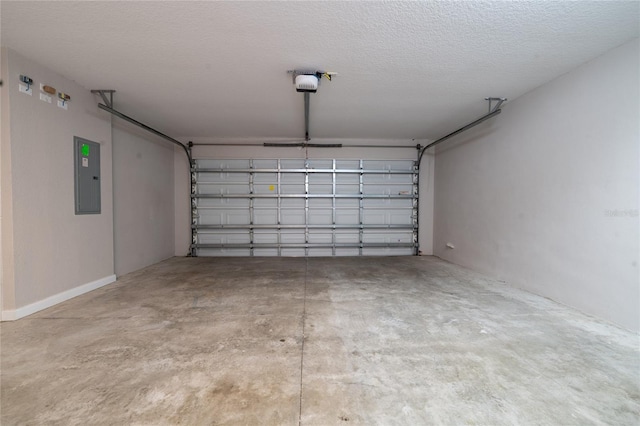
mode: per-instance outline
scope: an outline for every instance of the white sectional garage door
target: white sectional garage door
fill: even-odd
[[[411,255],[417,252],[418,212],[418,177],[414,160],[306,160],[302,159],[258,160],[196,160],[193,172],[192,202],[193,214],[192,254],[199,256],[346,256],[369,255]]]

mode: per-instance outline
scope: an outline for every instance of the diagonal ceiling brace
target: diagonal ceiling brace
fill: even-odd
[[[105,105],[109,107],[109,108],[113,108],[113,95],[116,91],[114,90],[99,89],[95,90],[91,90],[91,93],[98,94],[100,95]],[[107,96],[108,93],[108,98]]]
[[[488,112],[491,113],[499,109],[503,102],[507,101],[507,98],[488,97],[484,99],[488,101]],[[497,100],[497,104],[492,108],[492,102]]]

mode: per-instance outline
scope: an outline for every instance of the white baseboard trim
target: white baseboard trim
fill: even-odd
[[[12,310],[5,310],[1,312],[1,321],[13,321],[27,316],[48,308],[65,301],[99,288],[116,281],[116,275],[111,275],[68,290],[46,298],[37,302]]]

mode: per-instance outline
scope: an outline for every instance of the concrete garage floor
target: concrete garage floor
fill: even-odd
[[[276,425],[410,425],[427,424],[534,425],[637,424],[640,420],[640,357],[638,336],[549,301],[431,257],[394,257],[385,258],[174,258],[123,277],[116,283],[24,319],[1,325],[1,425],[203,424]]]

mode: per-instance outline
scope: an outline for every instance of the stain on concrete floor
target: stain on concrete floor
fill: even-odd
[[[116,425],[193,425],[403,425],[412,424],[537,425],[640,424],[640,353],[638,336],[549,301],[432,257],[374,258],[174,258],[123,277],[108,286],[23,319],[0,325],[0,418],[2,425]]]

